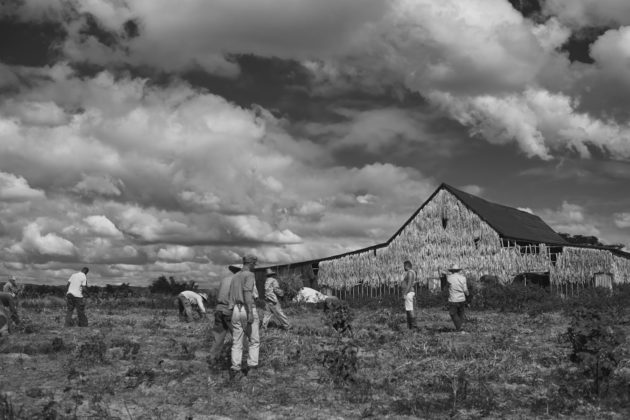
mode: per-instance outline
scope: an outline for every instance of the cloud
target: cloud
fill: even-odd
[[[588,214],[583,206],[564,201],[558,209],[554,210],[549,209],[545,209],[535,212],[555,230],[562,233],[567,233],[575,235],[596,236],[600,236],[601,232],[600,223],[594,215]]]
[[[195,256],[195,252],[192,248],[184,246],[169,246],[165,248],[162,248],[158,251],[157,256],[159,259],[171,261],[181,261],[192,260]]]
[[[121,196],[121,190],[124,186],[122,181],[113,179],[109,176],[105,175],[93,175],[83,174],[81,180],[72,189],[80,194],[90,196],[90,195],[113,196]]]
[[[570,150],[585,158],[592,156],[589,147],[594,147],[615,157],[626,159],[630,158],[630,127],[619,125],[613,122],[604,122],[576,110],[577,103],[568,96],[538,89],[527,89],[522,95],[517,94],[500,97],[486,95],[474,97],[456,97],[449,94],[435,92],[431,95],[431,99],[464,125],[472,127],[471,133],[482,137],[493,143],[504,144],[515,141],[526,155],[547,160],[551,159],[554,151]]]
[[[24,227],[21,242],[11,247],[11,251],[20,254],[33,252],[41,255],[54,256],[71,256],[75,254],[76,250],[72,242],[59,236],[53,232],[42,234],[38,222],[33,222]]]
[[[98,235],[106,237],[121,238],[123,234],[116,227],[112,221],[105,216],[101,215],[93,215],[85,218],[84,221],[92,232]]]
[[[31,188],[25,178],[10,173],[0,172],[0,201],[25,201],[45,198],[45,193],[41,190]]]
[[[588,27],[626,25],[630,24],[630,4],[624,0],[548,0],[543,3],[544,11],[549,15],[557,16],[563,22],[577,28]]]
[[[614,222],[617,227],[622,229],[626,228],[630,228],[630,213],[628,212],[625,212],[621,213],[616,213],[614,216]]]
[[[482,186],[476,185],[467,185],[460,187],[461,190],[473,195],[477,195],[478,196],[482,194],[484,190]]]

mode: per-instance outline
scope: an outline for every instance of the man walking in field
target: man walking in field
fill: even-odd
[[[15,299],[21,291],[21,289],[17,284],[16,279],[14,276],[10,276],[7,283],[5,284],[3,288],[3,292],[11,294]]]
[[[67,311],[66,313],[65,326],[69,327],[73,325],[73,313],[76,308],[79,327],[88,327],[88,321],[85,312],[85,299],[84,295],[87,287],[87,274],[90,270],[86,267],[83,267],[81,271],[73,274],[68,280],[68,288],[66,296]]]
[[[266,330],[270,321],[273,316],[278,320],[282,329],[289,329],[290,325],[287,318],[282,309],[278,297],[284,295],[284,291],[280,287],[276,276],[276,272],[269,268],[266,270],[265,295],[265,310],[262,322],[262,328]]]
[[[2,292],[0,295],[0,307],[2,307],[4,313],[12,320],[15,325],[19,325],[20,321],[17,309],[17,305],[14,298],[10,293],[6,293]]]
[[[417,328],[416,320],[414,310],[414,305],[415,297],[414,286],[416,282],[417,276],[415,272],[412,268],[412,264],[408,259],[404,264],[405,275],[403,280],[405,308],[408,328],[412,330]]]
[[[233,307],[230,307],[229,295],[233,277],[233,275],[242,270],[238,267],[231,264],[228,268],[232,274],[226,277],[221,280],[217,296],[217,304],[215,308],[213,332],[214,342],[210,350],[209,361],[210,365],[216,365],[220,356],[227,333],[232,334],[232,315]]]
[[[449,268],[450,274],[447,275],[447,282],[449,286],[449,312],[452,320],[455,326],[455,330],[459,332],[462,331],[462,325],[464,320],[465,312],[466,299],[469,294],[466,278],[460,273],[461,269],[457,264],[455,264]]]
[[[180,321],[192,322],[194,318],[192,311],[193,305],[202,318],[206,316],[206,310],[204,305],[204,301],[207,302],[208,298],[207,293],[200,293],[186,290],[188,291],[182,291],[177,297],[175,302],[178,307]]]
[[[253,271],[257,261],[257,257],[250,255],[243,256],[243,270],[234,275],[230,286],[229,297],[230,305],[233,305],[232,320],[233,336],[233,340],[231,352],[231,373],[233,378],[237,380],[242,378],[244,375],[242,371],[242,356],[245,336],[247,336],[249,342],[247,364],[248,370],[257,368],[259,361],[259,349],[260,345],[259,328],[259,319],[254,299],[258,296],[255,283],[255,276]]]

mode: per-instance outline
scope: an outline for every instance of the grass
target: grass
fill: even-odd
[[[0,418],[98,418],[143,419],[202,418],[210,413],[235,418],[472,418],[629,418],[630,364],[626,355],[612,378],[615,391],[605,398],[592,398],[580,387],[581,379],[569,357],[570,345],[563,340],[570,321],[561,311],[534,315],[493,311],[469,311],[465,335],[453,333],[448,313],[439,307],[421,309],[417,314],[421,330],[412,334],[406,329],[403,308],[352,308],[354,337],[340,336],[325,323],[320,307],[288,305],[286,311],[294,327],[290,332],[272,328],[261,334],[261,369],[239,382],[230,381],[228,370],[228,349],[224,348],[222,368],[209,368],[206,361],[212,341],[210,319],[188,324],[179,322],[176,310],[104,304],[88,306],[89,328],[63,328],[63,308],[37,307],[31,302],[19,312],[29,329],[12,335],[0,345]]]

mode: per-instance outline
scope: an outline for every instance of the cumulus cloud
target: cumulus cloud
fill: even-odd
[[[470,97],[458,97],[442,92],[435,92],[430,95],[431,99],[442,107],[464,125],[472,127],[471,132],[497,144],[503,144],[515,141],[528,156],[551,160],[554,151],[572,150],[583,157],[591,157],[589,146],[599,149],[613,156],[630,159],[630,127],[616,124],[614,121],[604,122],[576,110],[577,103],[568,96],[538,89],[528,89],[522,94],[514,94],[500,97],[489,95]]]
[[[80,194],[87,195],[116,196],[120,196],[122,187],[124,187],[123,181],[115,180],[111,177],[107,175],[95,175],[83,174],[81,180],[72,189]]]
[[[584,207],[580,205],[571,203],[564,201],[559,208],[554,210],[550,209],[544,209],[536,213],[544,220],[549,223],[552,228],[558,232],[567,233],[575,235],[598,236],[601,234],[600,225],[596,218],[592,215],[588,214]]]
[[[477,195],[478,196],[482,194],[484,190],[482,186],[476,185],[467,185],[460,187],[461,190],[473,195]]]
[[[173,261],[182,261],[191,260],[195,257],[195,252],[192,248],[184,246],[167,246],[169,247],[162,248],[158,251],[157,256],[159,259]]]
[[[101,236],[117,238],[122,238],[122,233],[116,227],[112,221],[105,216],[101,215],[93,215],[85,218],[84,221],[93,233]]]
[[[556,16],[565,23],[578,28],[583,27],[606,26],[626,25],[630,24],[630,3],[624,0],[548,0],[543,3],[544,11],[550,15]]]
[[[49,256],[71,256],[75,254],[76,250],[74,244],[68,240],[59,236],[53,232],[42,234],[38,222],[33,222],[24,227],[22,234],[22,238],[21,242],[11,247],[11,251],[21,254],[33,252],[37,254]]]
[[[22,177],[10,173],[0,172],[0,201],[24,201],[45,198],[45,193],[41,190],[31,188],[26,179]]]
[[[622,212],[624,213],[618,213],[614,215],[614,221],[615,225],[619,228],[630,228],[630,213],[626,212]]]

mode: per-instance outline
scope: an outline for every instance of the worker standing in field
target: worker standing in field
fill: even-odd
[[[283,311],[278,298],[284,295],[284,291],[281,289],[276,277],[277,273],[269,268],[266,271],[265,292],[265,310],[262,322],[262,328],[267,329],[269,322],[274,315],[278,321],[279,321],[281,329],[289,329],[290,325],[287,317]]]
[[[412,264],[408,259],[403,264],[405,272],[403,281],[404,295],[404,301],[408,327],[410,330],[417,329],[416,320],[414,310],[414,305],[415,297],[414,286],[416,282],[417,276],[415,272],[412,268]]]
[[[206,316],[206,310],[204,304],[208,299],[207,293],[188,291],[189,290],[180,292],[175,302],[178,307],[180,321],[192,322],[194,318],[192,311],[193,305],[202,318]]]
[[[259,331],[259,318],[254,299],[258,297],[253,270],[257,261],[257,257],[253,255],[244,255],[243,260],[243,269],[233,276],[229,294],[230,305],[233,306],[232,318],[233,338],[231,353],[231,373],[233,378],[238,380],[244,376],[242,369],[242,356],[245,336],[247,336],[249,343],[248,347],[247,370],[245,374],[250,370],[258,367],[260,342]]]
[[[210,365],[216,365],[220,356],[227,333],[232,334],[232,315],[233,307],[230,306],[229,296],[233,275],[241,271],[241,268],[230,264],[228,268],[232,274],[222,279],[220,283],[217,298],[217,303],[215,309],[213,331],[214,342],[210,350],[209,361]]]
[[[455,264],[449,268],[450,274],[447,275],[447,281],[449,288],[449,313],[454,324],[456,332],[461,332],[465,314],[466,299],[469,294],[466,277],[460,274],[461,268],[456,264]]]
[[[17,298],[18,294],[21,292],[21,288],[17,285],[16,279],[14,276],[10,276],[7,283],[5,284],[3,288],[3,292],[11,294],[13,298]]]
[[[81,271],[73,274],[68,280],[68,289],[66,295],[66,299],[67,309],[66,313],[65,326],[68,327],[73,325],[73,313],[76,308],[79,327],[88,327],[88,321],[85,312],[85,299],[84,294],[86,293],[87,285],[87,275],[89,271],[88,267],[83,267]]]
[[[16,302],[14,298],[10,293],[6,293],[2,292],[0,295],[0,306],[2,307],[5,314],[8,315],[15,325],[20,325],[20,320],[18,314],[17,306]]]

